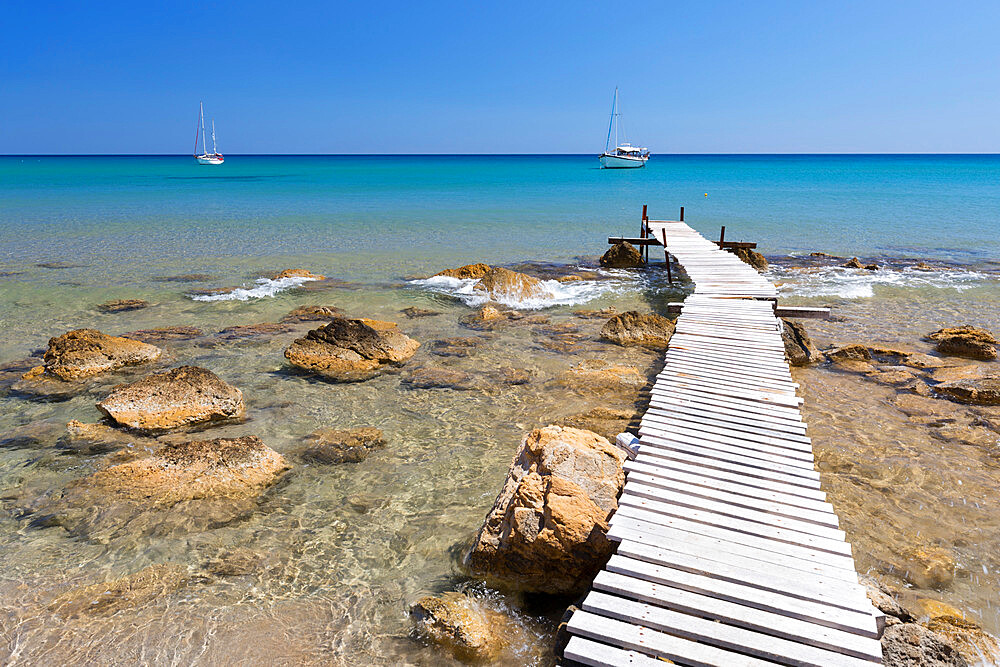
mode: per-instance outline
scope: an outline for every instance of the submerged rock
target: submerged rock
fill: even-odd
[[[867,596],[875,608],[887,615],[905,622],[915,621],[913,615],[899,603],[893,591],[888,587],[873,577],[862,574],[859,579],[866,589]]]
[[[463,326],[474,330],[487,331],[493,330],[503,325],[507,322],[512,319],[512,314],[517,311],[502,310],[495,304],[486,303],[474,313],[464,316],[459,319],[459,323]]]
[[[140,299],[120,299],[106,302],[96,306],[97,310],[104,313],[116,313],[144,309],[150,305],[147,301]]]
[[[97,404],[98,409],[119,425],[146,431],[162,430],[212,421],[234,419],[243,415],[245,407],[241,391],[225,382],[209,370],[192,366],[183,366],[166,372],[150,375],[136,382],[116,386],[106,398]]]
[[[464,594],[456,592],[448,592],[438,596],[428,596],[420,599],[411,606],[410,614],[420,635],[431,642],[449,651],[458,660],[470,662],[492,662],[498,659],[503,649],[512,638],[510,618]]]
[[[598,406],[586,412],[573,415],[560,419],[558,424],[594,432],[612,442],[618,434],[626,431],[637,432],[642,413],[632,409],[617,409]]]
[[[203,336],[204,332],[200,329],[190,326],[172,326],[129,332],[122,336],[149,343],[174,340],[188,340]]]
[[[864,266],[857,257],[854,257],[842,266],[845,268],[860,269],[864,268]]]
[[[109,582],[101,582],[74,589],[60,595],[49,605],[49,609],[63,618],[92,617],[105,617],[127,609],[134,609],[151,603],[188,585],[190,581],[186,568],[172,564],[158,564]]]
[[[998,358],[997,346],[998,342],[991,332],[985,329],[967,325],[956,327],[940,329],[928,335],[927,338],[935,342],[937,351],[943,354],[983,360],[993,360]]]
[[[872,359],[871,351],[865,346],[860,344],[849,344],[833,348],[825,351],[826,356],[832,360],[837,361],[845,360],[864,361],[868,361]]]
[[[791,366],[803,366],[822,360],[822,355],[814,346],[803,324],[787,319],[782,319],[782,340],[784,344],[785,354]]]
[[[972,378],[955,380],[941,383],[932,388],[935,393],[957,402],[978,405],[1000,405],[1000,375],[991,375],[980,378]]]
[[[904,553],[903,574],[904,578],[915,586],[927,589],[939,589],[948,587],[954,579],[956,565],[954,557],[949,551],[936,547],[915,547]]]
[[[619,314],[616,307],[612,306],[610,307],[598,310],[590,310],[586,309],[573,311],[573,315],[583,319],[605,319]]]
[[[970,665],[1000,665],[1000,643],[997,638],[987,632],[978,624],[961,616],[960,612],[952,614],[940,614],[932,618],[927,624],[928,629],[947,639],[962,655]]]
[[[636,247],[627,242],[619,242],[612,245],[602,256],[599,261],[600,265],[607,268],[638,268],[645,265],[642,255]]]
[[[480,279],[490,271],[492,267],[483,263],[477,263],[463,266],[453,269],[446,269],[433,275],[442,276],[465,280],[470,279]]]
[[[502,384],[512,386],[528,384],[534,376],[534,372],[532,370],[520,368],[505,367],[500,369],[495,373],[495,377],[498,382]]]
[[[474,290],[483,291],[493,300],[502,301],[506,300],[521,301],[528,299],[545,297],[548,293],[537,278],[500,267],[493,267],[484,274],[474,286]]]
[[[916,623],[899,623],[887,627],[881,639],[884,667],[968,667],[969,664],[957,649],[942,636]]]
[[[634,311],[629,311],[613,317],[605,324],[601,331],[602,338],[620,345],[642,345],[662,349],[667,347],[675,329],[674,321],[660,315],[649,313],[645,314]]]
[[[583,592],[613,552],[613,546],[607,538],[608,519],[617,508],[617,498],[624,484],[623,453],[601,436],[591,432],[568,427],[549,426],[529,432],[510,466],[507,478],[467,557],[467,564],[473,572],[521,590],[558,594]]]
[[[92,329],[78,329],[51,339],[43,358],[43,366],[30,371],[23,377],[28,380],[43,374],[65,381],[81,379],[128,366],[141,364],[157,360],[162,352],[158,347],[129,338],[107,335]]]
[[[483,344],[484,339],[479,337],[452,337],[433,341],[431,345],[431,354],[447,357],[468,357],[475,353],[479,347]]]
[[[326,276],[311,273],[310,271],[303,269],[286,269],[273,276],[272,280],[278,280],[288,278],[306,278],[314,280],[325,280]]]
[[[444,368],[428,367],[421,367],[413,370],[402,380],[401,384],[407,387],[415,389],[430,389],[435,388],[465,390],[475,389],[476,384],[472,375],[462,371]]]
[[[205,565],[206,570],[212,574],[220,576],[243,576],[258,573],[262,568],[265,560],[263,555],[246,547],[237,547],[232,549],[227,549],[208,561]]]
[[[194,273],[169,276],[164,276],[154,277],[153,280],[160,282],[179,282],[183,283],[190,282],[206,282],[214,279],[215,277],[209,274]]]
[[[373,427],[362,427],[348,430],[325,428],[314,431],[307,437],[307,447],[299,454],[303,459],[320,464],[334,464],[363,461],[374,450],[385,446],[385,440],[381,430]]]
[[[90,453],[135,445],[148,447],[159,444],[154,439],[126,432],[101,423],[86,423],[71,419],[66,425],[64,445],[79,451],[85,451]]]
[[[303,338],[297,339],[285,350],[285,357],[293,365],[334,381],[351,382],[367,380],[377,375],[388,367],[401,365],[413,355],[419,346],[418,342],[403,334],[395,323],[364,319],[349,319],[337,317],[325,326],[311,331]]]
[[[412,306],[402,309],[400,312],[410,319],[440,315],[442,312]]]
[[[267,322],[258,324],[244,325],[239,325],[228,327],[218,332],[217,337],[222,340],[231,341],[254,338],[269,337],[292,331],[292,327],[284,323],[278,323]]]
[[[307,305],[301,305],[290,312],[280,319],[282,323],[291,323],[313,321],[327,321],[333,318],[342,316],[343,312],[340,308],[333,306]]]
[[[728,251],[736,255],[742,261],[751,266],[758,271],[765,271],[768,267],[767,259],[760,253],[750,248],[727,248]]]
[[[582,362],[559,376],[557,382],[562,385],[570,387],[579,392],[588,393],[601,393],[611,391],[637,391],[646,385],[646,377],[634,366],[616,365],[601,359],[589,359]]]

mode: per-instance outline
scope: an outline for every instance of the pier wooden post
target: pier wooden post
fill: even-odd
[[[722,226],[721,228],[719,244],[719,248],[721,249],[724,247],[725,231],[726,227]]]
[[[683,222],[684,220],[684,209],[683,205],[680,209],[679,221]]]
[[[666,231],[664,228],[662,231],[663,239],[663,243],[665,255],[665,260],[668,278],[668,284],[673,285],[672,280],[670,260],[670,256],[667,247]]]
[[[641,238],[645,239],[648,235],[647,224],[647,206],[645,203],[642,208],[641,227]],[[646,245],[641,251],[644,255],[644,262],[648,265],[649,255],[648,245]]]

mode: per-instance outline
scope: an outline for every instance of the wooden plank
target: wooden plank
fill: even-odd
[[[662,411],[654,412],[647,410],[640,423],[650,422],[664,426],[679,427],[706,433],[712,433],[745,439],[749,439],[757,437],[764,438],[763,442],[780,446],[792,447],[794,445],[811,448],[810,443],[810,438],[801,431],[795,432],[787,432],[771,429],[764,426],[752,425],[747,421],[730,422],[679,413],[662,414]]]
[[[672,465],[673,461],[740,474],[744,476],[781,482],[790,486],[799,486],[805,488],[820,489],[819,477],[811,478],[807,476],[776,469],[768,465],[766,461],[749,459],[739,460],[737,457],[720,452],[714,457],[711,450],[695,453],[691,447],[687,449],[667,443],[643,442],[649,436],[641,436],[639,452],[635,460],[655,462],[661,465]]]
[[[565,628],[572,634],[615,645],[631,650],[696,667],[767,667],[768,663],[758,659],[719,649],[678,637],[595,614],[582,610],[574,611]]]
[[[795,442],[739,431],[734,429],[727,432],[721,429],[705,429],[677,420],[672,420],[668,423],[649,422],[649,424],[641,423],[640,427],[646,427],[651,433],[666,434],[675,437],[695,438],[712,442],[750,449],[759,452],[782,456],[807,462],[811,468],[814,463],[814,457],[810,443]]]
[[[791,390],[786,391],[764,388],[747,388],[733,384],[726,384],[692,380],[674,375],[658,377],[651,390],[672,388],[692,390],[706,394],[710,394],[733,398],[741,398],[771,404],[781,405],[795,409],[804,401]]]
[[[781,417],[793,421],[801,421],[800,413],[796,408],[786,405],[781,405],[761,400],[748,399],[736,396],[727,396],[701,391],[688,387],[658,386],[654,385],[648,390],[651,400],[669,401],[688,400],[710,405],[757,414],[765,414]]]
[[[878,639],[877,630],[870,612],[872,607],[870,602],[856,609],[845,609],[736,583],[664,567],[619,555],[612,555],[607,567],[608,571],[639,579],[680,589],[727,601],[855,634]]]
[[[578,636],[571,636],[563,652],[563,658],[591,667],[621,667],[625,665],[639,667],[663,667],[663,661],[637,651],[619,648]]]
[[[701,408],[690,405],[686,406],[676,405],[648,406],[646,416],[706,424],[712,424],[727,428],[755,428],[771,433],[795,437],[802,439],[809,439],[805,434],[807,426],[802,422],[794,422],[783,420],[770,421],[765,418],[756,417],[747,413],[737,412],[725,412],[721,409]]]
[[[766,364],[756,364],[749,360],[742,357],[734,358],[708,353],[677,348],[669,349],[664,356],[664,362],[667,366],[672,363],[684,363],[696,365],[709,370],[730,370],[746,375],[776,379],[794,382],[784,357],[776,358],[773,362]]]
[[[757,448],[736,446],[696,437],[689,437],[673,431],[648,427],[640,427],[639,432],[640,441],[653,447],[693,453],[715,459],[729,460],[812,479],[819,480],[819,473],[815,471],[812,460],[793,459],[780,454],[776,455],[770,452],[761,452]]]
[[[714,418],[743,421],[741,420],[764,422],[779,427],[801,430],[806,426],[801,419],[801,414],[796,411],[791,414],[762,405],[747,405],[733,404],[716,400],[706,400],[702,396],[675,394],[669,396],[661,393],[654,394],[650,391],[642,391],[644,398],[653,402],[652,407],[667,410],[684,410],[695,411],[699,414],[711,413]]]
[[[870,604],[863,586],[858,583],[829,577],[818,571],[806,571],[719,551],[707,551],[697,546],[677,548],[672,543],[661,547],[625,538],[619,541],[616,553],[630,558],[723,580],[755,587],[847,609],[863,609],[865,604]]]
[[[594,587],[599,590],[631,598],[681,612],[708,618],[714,618],[726,624],[772,635],[878,663],[881,659],[881,645],[877,639],[835,629],[722,600],[609,572],[603,571],[595,578]]]
[[[588,595],[581,605],[583,610],[603,616],[665,632],[684,638],[720,648],[753,655],[760,658],[786,665],[817,667],[870,667],[871,662],[789,640],[687,614],[619,596],[596,591]]]
[[[804,307],[778,306],[775,310],[775,316],[782,318],[791,318],[830,319],[832,314],[832,309],[828,307],[822,307],[818,308],[812,307]]]
[[[662,371],[658,374],[656,378],[675,379],[721,387],[729,386],[754,390],[758,389],[794,395],[799,385],[788,379],[777,380],[761,376],[753,377],[747,375],[727,374],[722,371],[713,371],[709,369],[696,369],[673,363],[667,363]]]

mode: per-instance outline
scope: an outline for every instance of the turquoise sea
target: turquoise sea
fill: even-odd
[[[413,634],[406,609],[421,595],[462,589],[480,603],[511,615],[518,630],[498,665],[550,664],[555,625],[567,603],[495,591],[464,575],[460,555],[490,508],[525,431],[600,408],[634,412],[636,391],[598,391],[572,380],[573,370],[594,361],[632,367],[649,379],[657,373],[658,353],[602,342],[600,309],[659,311],[685,296],[686,282],[668,285],[659,264],[637,271],[598,271],[608,235],[637,236],[643,203],[653,219],[674,219],[683,205],[687,222],[710,238],[757,241],[784,302],[834,306],[834,320],[805,322],[819,348],[855,341],[932,353],[926,334],[944,326],[974,324],[1000,332],[1000,155],[655,155],[643,170],[599,170],[596,155],[521,156],[228,156],[222,166],[198,166],[190,156],[0,157],[0,664],[451,664]],[[1000,633],[1000,408],[964,406],[918,395],[879,377],[821,365],[795,370],[824,485],[854,548],[858,568],[895,585],[910,604],[926,597],[953,605],[995,634]],[[191,438],[255,435],[288,459],[293,469],[235,521],[211,522],[195,506],[159,511],[101,507],[81,520],[63,505],[63,491],[106,464],[110,444],[72,437],[66,423],[100,421],[95,405],[116,384],[183,363],[206,367],[244,392],[247,420],[213,427]],[[291,342],[322,322],[279,322],[298,305],[336,306],[351,316],[395,321],[422,346],[403,369],[358,384],[330,384],[291,371],[282,354]],[[153,367],[108,374],[61,394],[31,393],[18,383],[54,336],[83,327],[147,338],[164,350]],[[473,330],[461,323],[482,300],[469,284],[420,278],[473,261],[505,265],[549,281],[549,297],[506,304],[539,314],[491,331]],[[379,427],[388,443],[362,461],[322,466],[302,458],[303,443],[320,428]],[[186,573],[183,582],[159,580],[112,605],[113,612],[59,612],[102,584],[164,566]],[[948,584],[922,589],[909,572],[915,551],[946,554],[956,566]],[[420,386],[406,380],[417,369],[452,372],[453,385]],[[144,299],[149,306],[128,312],[102,313],[96,306],[113,299]],[[948,358],[945,364],[977,366],[948,373],[993,373],[995,363]],[[327,277],[320,281],[274,278],[283,269],[305,269]],[[512,369],[528,382],[508,385],[497,379]],[[878,270],[843,268],[854,255]],[[412,306],[437,313],[412,319],[402,311]],[[911,371],[930,383],[938,370]],[[186,326],[168,335],[149,330]]]

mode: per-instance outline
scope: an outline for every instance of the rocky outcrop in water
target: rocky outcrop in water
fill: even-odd
[[[300,454],[301,458],[313,463],[322,464],[334,464],[363,461],[373,450],[385,447],[385,440],[381,430],[373,427],[362,427],[348,430],[325,428],[314,431],[307,437],[307,446]]]
[[[899,623],[887,627],[881,639],[884,667],[968,667],[968,663],[954,645],[936,633],[916,623]]]
[[[411,306],[402,309],[400,312],[408,318],[412,319],[435,316],[441,314],[441,312],[433,310]]]
[[[804,326],[797,322],[787,319],[782,319],[782,340],[784,344],[785,354],[790,364],[794,366],[803,366],[822,360],[822,355],[814,346]]]
[[[736,255],[742,261],[751,266],[758,271],[765,271],[768,267],[768,261],[762,254],[750,248],[727,248],[728,251]]]
[[[140,299],[120,299],[106,302],[95,306],[97,310],[103,313],[116,313],[132,311],[146,308],[150,305],[147,301]]]
[[[561,374],[556,381],[560,385],[566,386],[580,393],[629,392],[635,392],[644,387],[647,381],[644,375],[635,366],[614,364],[601,359],[587,359]]]
[[[1000,375],[991,375],[979,378],[971,378],[955,380],[941,383],[932,388],[934,393],[960,403],[979,405],[1000,405]]]
[[[225,382],[209,370],[192,366],[183,366],[166,372],[150,375],[136,382],[116,386],[107,398],[98,403],[97,407],[117,424],[131,428],[146,431],[157,431],[207,422],[239,418],[243,415],[245,407],[241,391]]]
[[[25,380],[36,378],[43,374],[64,381],[78,380],[121,368],[157,360],[162,352],[158,347],[132,339],[107,335],[92,329],[78,329],[51,339],[43,358],[43,366],[31,370],[24,376]]]
[[[446,269],[434,275],[437,276],[442,276],[465,280],[470,279],[480,279],[490,271],[492,267],[483,263],[477,263],[463,266],[453,269]]]
[[[636,311],[629,311],[612,317],[601,330],[601,337],[619,345],[641,345],[661,349],[667,348],[675,329],[675,325],[673,321],[665,317],[651,313],[640,313]]]
[[[314,280],[325,280],[326,276],[311,273],[310,271],[303,269],[286,269],[273,276],[272,280],[279,280],[289,278],[304,278]]]
[[[865,268],[861,261],[856,257],[854,257],[842,266],[845,268],[858,269]]]
[[[203,336],[205,332],[195,327],[181,325],[133,331],[122,335],[125,337],[149,343],[168,341],[189,340]]]
[[[411,370],[401,382],[403,386],[413,389],[439,389],[470,390],[475,389],[477,385],[473,376],[466,372],[454,369],[435,367],[422,367]]]
[[[588,411],[563,418],[559,420],[559,425],[577,428],[594,432],[612,442],[618,434],[626,431],[637,432],[642,413],[632,409],[620,409],[598,406]]]
[[[607,268],[638,268],[645,265],[642,255],[636,247],[627,242],[619,242],[612,245],[602,256],[599,261],[600,265]]]
[[[566,427],[549,426],[530,432],[525,438],[511,465],[507,478],[467,557],[467,564],[474,573],[521,590],[558,594],[578,593],[584,590],[611,555],[612,545],[607,538],[608,520],[617,507],[617,498],[624,484],[623,453],[602,437],[592,432]]]
[[[306,305],[301,305],[282,317],[280,321],[283,323],[290,323],[320,321],[326,321],[343,315],[343,310],[334,306]]]
[[[418,632],[422,637],[448,651],[458,660],[475,663],[496,661],[507,643],[518,639],[509,617],[464,594],[457,592],[448,592],[438,596],[428,596],[420,599],[410,607],[410,613]]]
[[[948,587],[954,579],[956,565],[954,557],[948,550],[935,547],[914,547],[904,553],[903,576],[911,583],[919,588],[930,589],[940,589]]]
[[[433,341],[431,345],[431,354],[446,357],[467,357],[475,354],[485,341],[483,337],[452,337]]]
[[[966,325],[962,326],[941,329],[928,335],[928,339],[936,343],[936,349],[940,354],[983,360],[993,360],[998,358],[997,340],[991,332],[985,329]]]
[[[367,380],[377,375],[387,368],[401,365],[414,354],[419,346],[418,342],[403,334],[395,323],[364,319],[349,319],[337,317],[325,326],[311,331],[303,338],[297,339],[285,352],[285,357],[293,365],[331,380],[343,382],[353,382]]]
[[[548,293],[537,278],[521,273],[500,267],[493,267],[484,274],[474,286],[475,290],[485,292],[491,300],[504,301],[514,301],[519,302],[528,299],[545,297]]]

